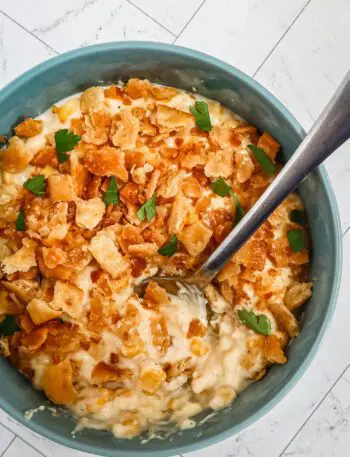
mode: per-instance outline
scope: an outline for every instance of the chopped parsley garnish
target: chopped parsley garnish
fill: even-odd
[[[17,217],[15,225],[16,225],[16,230],[19,231],[25,231],[25,216],[24,211],[25,210],[21,209]]]
[[[119,203],[119,198],[117,185],[115,177],[112,177],[110,181],[109,185],[104,195],[103,199],[106,205],[112,204],[115,205]]]
[[[68,129],[63,129],[55,132],[55,140],[58,159],[59,163],[63,163],[70,157],[66,153],[67,151],[71,151],[78,142],[79,142],[81,138],[79,135],[75,135],[73,132],[69,132]]]
[[[240,204],[239,200],[237,196],[233,191],[234,190],[230,189],[230,194],[232,197],[236,206],[235,216],[235,220],[234,222],[236,226],[244,216],[245,215],[245,211],[241,204]]]
[[[305,226],[307,222],[305,212],[300,210],[295,209],[290,212],[289,217],[290,221],[296,223],[300,225]]]
[[[270,175],[274,174],[276,171],[276,167],[274,163],[268,156],[262,148],[259,148],[251,144],[247,146],[249,147],[249,148],[253,153],[256,159],[259,163],[264,173],[269,176]]]
[[[13,316],[8,315],[8,317],[7,315],[2,323],[1,321],[0,328],[0,335],[3,336],[8,336],[12,335],[16,331],[20,330],[17,324],[15,317]]]
[[[28,179],[23,185],[25,188],[33,193],[38,196],[44,196],[46,192],[46,183],[45,176],[41,175],[37,175],[32,178]]]
[[[293,252],[297,252],[301,251],[304,247],[305,243],[304,234],[304,230],[292,229],[287,232],[287,236],[289,244],[290,247]]]
[[[202,130],[207,132],[211,130],[212,128],[209,111],[207,103],[202,101],[197,101],[194,106],[193,106],[189,108],[191,113],[192,113],[195,118],[196,125]]]
[[[237,196],[228,184],[221,178],[220,178],[215,181],[211,183],[211,187],[213,191],[213,192],[222,197],[224,197],[230,194],[234,201],[236,207],[235,218],[235,226],[242,219],[245,214],[245,210],[244,209],[240,203],[238,198]]]
[[[148,222],[150,222],[156,214],[156,199],[155,194],[151,199],[147,200],[142,207],[138,210],[137,215],[140,221],[142,222],[145,218],[146,217]]]
[[[242,323],[243,323],[257,333],[265,335],[271,335],[271,325],[270,321],[266,315],[262,314],[256,314],[252,311],[249,311],[245,309],[240,309],[242,310],[238,310],[238,316]]]
[[[231,189],[229,185],[221,178],[220,178],[215,181],[211,183],[211,187],[213,191],[213,192],[222,197],[223,197],[227,196],[230,192]]]
[[[178,240],[176,235],[173,235],[170,240],[164,244],[163,245],[157,252],[163,256],[171,257],[172,256],[177,252],[178,248]]]

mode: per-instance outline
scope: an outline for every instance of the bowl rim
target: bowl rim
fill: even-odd
[[[108,457],[132,457],[137,455],[164,457],[202,449],[237,434],[259,420],[285,397],[301,378],[315,356],[324,338],[335,310],[339,291],[342,269],[342,237],[340,217],[334,191],[325,168],[322,164],[315,172],[319,175],[321,183],[327,194],[331,215],[335,230],[334,232],[335,250],[334,255],[335,261],[334,278],[330,294],[331,298],[322,324],[309,352],[287,383],[260,409],[246,419],[208,438],[199,438],[193,443],[185,445],[173,446],[167,450],[142,450],[142,444],[138,450],[118,450],[117,448],[113,451],[89,444],[83,444],[76,441],[71,436],[65,437],[45,427],[25,419],[23,414],[9,403],[5,397],[0,398],[0,407],[13,418],[36,433],[64,446],[81,451]],[[16,78],[0,90],[0,105],[4,98],[10,96],[40,73],[54,68],[58,65],[83,56],[87,57],[102,51],[138,50],[149,51],[164,51],[175,55],[184,56],[209,63],[225,72],[233,74],[240,80],[253,89],[258,91],[285,119],[287,123],[292,125],[299,133],[301,139],[306,135],[305,131],[296,119],[278,99],[258,82],[240,70],[229,64],[205,53],[173,44],[160,43],[149,41],[117,41],[87,46],[69,51],[50,58],[35,66]]]

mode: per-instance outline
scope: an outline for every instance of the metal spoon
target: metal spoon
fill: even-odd
[[[149,280],[156,281],[169,292],[176,293],[178,283],[195,285],[202,289],[211,281],[224,266],[238,249],[250,238],[259,227],[290,193],[319,165],[350,137],[350,70],[340,85],[333,97],[317,120],[312,128],[293,155],[273,182],[255,204],[199,269],[185,277],[162,277],[156,276],[145,280],[134,289],[141,297]]]

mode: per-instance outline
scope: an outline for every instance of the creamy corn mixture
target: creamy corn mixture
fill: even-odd
[[[202,293],[194,287],[180,287],[178,295],[171,295],[154,282],[150,282],[142,299],[135,294],[134,285],[155,274],[184,275],[204,261],[267,188],[281,168],[275,161],[280,145],[266,132],[262,134],[218,103],[194,94],[132,78],[125,84],[91,88],[58,103],[36,119],[26,119],[14,128],[14,136],[6,140],[1,152],[0,215],[0,314],[1,352],[55,404],[68,406],[79,420],[79,426],[110,430],[118,438],[130,438],[170,422],[182,428],[194,427],[199,412],[220,409],[230,404],[249,383],[263,377],[271,364],[286,362],[285,347],[298,333],[298,323],[293,312],[311,296],[311,283],[307,282],[309,255],[306,243],[302,201],[292,193]]]

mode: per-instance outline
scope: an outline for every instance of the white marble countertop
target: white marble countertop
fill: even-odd
[[[29,68],[47,58],[76,47],[102,42],[120,40],[151,40],[177,44],[197,49],[221,58],[254,77],[278,97],[308,130],[329,99],[350,65],[350,0],[92,0],[0,0],[0,87]],[[214,455],[222,457],[307,457],[349,457],[350,439],[350,353],[343,335],[348,333],[350,324],[349,281],[343,281],[335,315],[321,349],[303,378],[285,398],[268,414],[241,434],[204,450],[186,454],[190,457],[210,457]],[[34,434],[8,417],[0,410],[0,457],[15,457],[22,455],[29,457],[84,457],[89,455],[67,449]],[[344,272],[350,271],[350,206],[348,194],[350,190],[350,142],[327,161],[326,166],[331,178],[339,204],[344,242]]]

